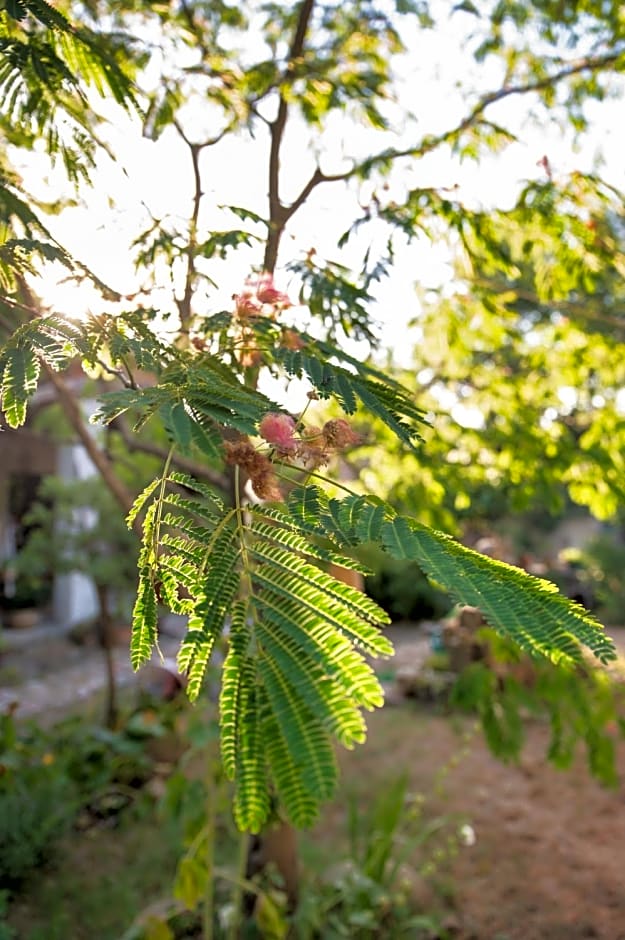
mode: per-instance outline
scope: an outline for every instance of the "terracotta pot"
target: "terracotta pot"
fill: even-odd
[[[38,609],[34,608],[23,608],[14,610],[6,614],[7,625],[13,629],[25,629],[30,628],[39,623],[40,617],[40,613]]]

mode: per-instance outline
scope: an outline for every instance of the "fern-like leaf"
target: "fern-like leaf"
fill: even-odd
[[[372,530],[381,538],[386,550],[396,558],[414,560],[427,575],[440,584],[459,602],[479,607],[490,625],[503,635],[509,636],[525,650],[551,658],[575,662],[580,660],[583,645],[593,652],[602,663],[615,657],[614,646],[599,623],[585,610],[561,595],[554,584],[534,577],[519,569],[470,550],[450,537],[395,513],[389,506],[382,508],[380,502],[353,495],[342,500],[329,500],[316,488],[311,491],[295,490],[290,494],[289,507],[293,519],[311,524],[321,519],[326,533],[340,543],[366,542]]]
[[[343,746],[350,748],[356,743],[362,743],[366,735],[366,727],[363,716],[353,699],[346,694],[349,690],[326,674],[320,664],[303,650],[290,633],[273,624],[269,618],[259,622],[257,630],[264,649],[281,669],[283,673],[323,726],[338,739]]]
[[[136,670],[150,659],[157,637],[157,600],[153,582],[151,569],[147,566],[139,570],[139,580],[132,621],[132,633],[130,653],[132,667]]]
[[[188,672],[187,690],[190,700],[196,699],[199,692],[208,661],[216,640],[222,630],[238,590],[240,581],[237,565],[241,549],[234,538],[235,530],[232,523],[223,528],[213,545],[209,566],[201,591],[194,606],[193,613],[189,620],[188,631],[181,645],[178,656],[178,666],[181,672]]]
[[[126,524],[130,529],[147,502],[154,493],[161,482],[161,478],[159,477],[148,484],[140,494],[136,498],[131,509],[126,516]]]
[[[366,576],[372,574],[369,569],[357,560],[328,548],[324,545],[313,542],[296,530],[287,514],[276,507],[253,507],[251,528],[252,532],[267,540],[272,541],[292,552],[352,570],[356,571]]]
[[[382,534],[387,549],[397,558],[409,558],[417,562],[428,575],[441,584],[460,602],[479,607],[490,625],[513,640],[530,653],[539,653],[555,660],[578,661],[582,656],[581,646],[587,646],[602,663],[615,658],[614,647],[598,622],[580,606],[562,596],[555,585],[502,562],[484,556],[461,545],[448,536],[400,517],[385,522]]]
[[[157,640],[158,610],[158,600],[156,592],[156,571],[153,552],[155,531],[157,516],[157,503],[153,502],[146,511],[143,526],[143,539],[138,561],[139,580],[132,618],[132,629],[130,649],[131,664],[135,670],[149,660]]]
[[[327,732],[289,680],[288,675],[281,667],[277,660],[262,651],[258,658],[258,670],[268,702],[289,753],[289,759],[297,773],[298,779],[302,787],[315,801],[327,799],[333,792],[336,784],[337,774],[333,749]],[[280,771],[271,767],[277,782]]]
[[[263,621],[274,625],[285,638],[290,638],[292,651],[297,650],[321,667],[325,675],[340,685],[345,696],[359,705],[370,710],[383,704],[383,693],[377,678],[369,665],[355,649],[351,642],[330,624],[321,613],[304,608],[294,599],[289,600],[268,590],[262,592],[262,613]]]
[[[358,401],[383,422],[402,441],[412,449],[420,439],[419,426],[425,422],[424,413],[417,407],[408,391],[383,377],[372,377],[363,372],[362,367],[355,373],[340,365],[334,364],[323,354],[311,348],[300,350],[278,349],[276,356],[289,375],[308,378],[321,398],[334,397],[346,413],[354,413]]]
[[[236,761],[241,715],[241,688],[244,681],[244,673],[246,662],[246,653],[251,634],[247,620],[248,616],[248,605],[244,602],[238,602],[233,607],[231,619],[229,648],[223,667],[219,703],[220,725],[220,744],[223,770],[227,778],[233,781],[236,771]]]
[[[375,628],[360,618],[332,592],[319,587],[303,571],[301,579],[287,570],[281,569],[279,565],[264,565],[255,569],[253,573],[254,579],[262,590],[267,588],[287,599],[291,598],[296,591],[302,612],[311,611],[320,614],[337,630],[347,636],[358,646],[371,655],[387,656],[392,654],[392,647],[388,640]],[[381,613],[382,623],[387,616]]]

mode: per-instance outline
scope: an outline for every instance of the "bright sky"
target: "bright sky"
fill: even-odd
[[[129,247],[134,236],[150,222],[146,207],[155,218],[174,217],[184,221],[191,207],[191,177],[188,153],[174,132],[164,134],[156,143],[142,137],[140,122],[127,117],[114,106],[98,104],[113,121],[104,134],[118,160],[100,159],[93,189],[81,193],[85,204],[68,209],[48,223],[58,240],[121,294],[134,293],[139,286]],[[600,154],[605,160],[603,172],[614,185],[625,188],[625,169],[618,137],[622,132],[622,105],[616,100],[592,106],[596,122],[583,147],[576,150],[558,128],[521,129],[527,104],[517,97],[494,107],[488,115],[497,120],[497,108],[517,122],[521,140],[502,154],[460,165],[441,152],[405,166],[391,185],[398,194],[414,186],[457,186],[457,196],[468,202],[504,206],[513,201],[519,182],[545,174],[538,162],[546,153],[556,175],[575,169],[591,170]],[[416,140],[425,132],[439,132],[455,124],[468,111],[457,88],[459,80],[471,85],[475,78],[482,89],[498,86],[497,76],[462,57],[463,16],[453,19],[448,30],[405,37],[411,52],[399,65],[401,106],[415,112],[419,122],[405,125],[400,143]],[[266,134],[261,128],[255,141],[245,138],[228,139],[203,153],[204,188],[203,221],[208,228],[219,229],[238,225],[232,214],[220,211],[219,205],[241,205],[266,215]],[[379,287],[374,315],[381,324],[383,345],[393,349],[396,360],[406,365],[411,357],[406,325],[419,311],[414,285],[437,288],[452,278],[448,251],[442,244],[432,245],[422,238],[398,248],[393,275]],[[318,188],[309,204],[296,216],[284,241],[281,258],[284,262],[314,247],[329,260],[350,260],[350,249],[342,258],[336,247],[337,239],[359,213],[359,202],[369,194],[353,185],[332,184]],[[316,149],[310,147],[306,129],[291,124],[283,166],[283,199],[297,193],[314,168],[317,148],[322,168],[331,173],[347,167],[344,153],[364,155],[386,146],[370,129],[335,119]],[[62,282],[66,272],[51,271],[37,288],[49,305],[74,317],[106,307],[95,290]],[[212,271],[221,289],[199,300],[198,309],[214,310],[225,309],[259,255],[243,249]],[[60,171],[45,179],[45,155],[32,154],[24,170],[25,182],[37,196],[57,198],[64,188]],[[204,112],[199,112],[186,131],[199,140],[209,132]],[[289,289],[287,275],[277,274],[278,286]],[[170,297],[163,291],[161,303],[170,308]],[[459,63],[456,72],[449,68],[450,61]]]

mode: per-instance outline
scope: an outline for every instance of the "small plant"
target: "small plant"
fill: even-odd
[[[466,827],[446,817],[425,818],[423,811],[425,800],[422,795],[410,795],[406,775],[391,781],[377,797],[369,809],[363,810],[354,798],[349,801],[347,818],[348,856],[330,868],[324,877],[309,887],[294,918],[295,935],[302,940],[338,940],[342,938],[410,938],[441,936],[441,918],[433,910],[418,910],[423,904],[414,895],[416,883],[432,880],[443,864],[456,854],[465,837]],[[432,889],[432,907],[435,903],[435,893]]]
[[[39,867],[51,858],[60,839],[78,821],[92,823],[118,814],[121,809],[134,802],[134,798],[153,773],[153,762],[146,750],[146,742],[164,733],[171,724],[173,708],[167,707],[156,713],[155,709],[138,711],[130,717],[122,730],[114,731],[85,723],[79,718],[68,719],[49,731],[32,724],[18,727],[12,710],[0,716],[0,884],[17,885],[32,870]]]

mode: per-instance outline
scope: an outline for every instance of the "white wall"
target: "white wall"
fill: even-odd
[[[98,612],[97,596],[92,580],[80,572],[55,576],[53,595],[53,620],[61,626],[71,626],[81,621],[95,617]],[[71,444],[59,448],[57,472],[64,480],[82,480],[95,475],[97,471],[81,444]],[[77,513],[76,524],[86,528],[93,526],[96,520],[93,510],[86,507]],[[94,402],[83,402],[84,410],[93,410]]]

